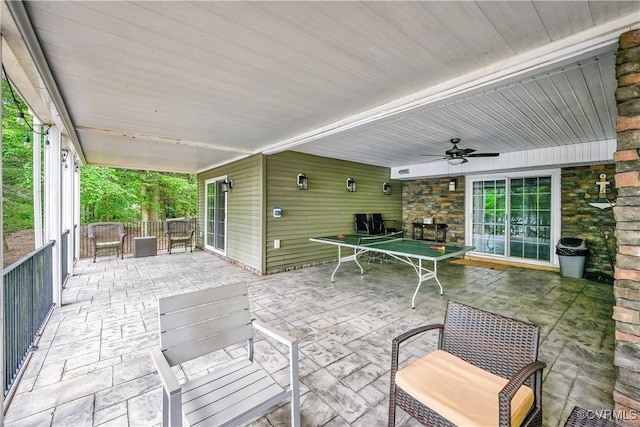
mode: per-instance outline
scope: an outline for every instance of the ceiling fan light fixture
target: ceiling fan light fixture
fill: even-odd
[[[459,165],[467,162],[469,161],[465,158],[461,157],[455,157],[447,159],[447,162],[451,165]]]

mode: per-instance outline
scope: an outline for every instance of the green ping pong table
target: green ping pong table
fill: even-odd
[[[440,288],[440,295],[443,295],[443,288],[437,276],[437,262],[449,258],[461,256],[475,248],[471,246],[465,246],[453,244],[447,244],[407,239],[403,238],[401,233],[379,236],[353,235],[342,235],[311,238],[310,241],[320,243],[336,245],[338,249],[338,264],[332,274],[331,279],[333,283],[335,274],[343,262],[354,261],[364,275],[364,269],[357,260],[360,255],[370,252],[383,254],[413,267],[419,279],[418,284],[412,298],[411,305],[415,309],[415,299],[422,283],[427,280],[434,279]],[[423,261],[433,261],[433,270],[423,267]],[[342,247],[349,249],[353,249],[353,253],[342,257]]]

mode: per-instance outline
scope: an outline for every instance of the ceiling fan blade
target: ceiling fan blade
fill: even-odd
[[[467,157],[496,157],[500,155],[500,153],[475,153],[467,155]]]
[[[465,156],[470,154],[476,151],[475,149],[471,149],[467,148],[468,149],[462,149],[463,153],[462,151],[461,155]]]
[[[439,161],[445,160],[449,159],[449,157],[445,157],[439,156],[439,158],[434,159],[430,159],[421,163],[429,163]],[[426,156],[430,156],[432,155],[428,155]]]
[[[421,154],[421,156],[428,157],[439,157],[443,159],[449,158],[440,154],[433,155],[431,154]]]

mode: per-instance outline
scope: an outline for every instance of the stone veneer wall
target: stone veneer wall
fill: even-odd
[[[562,170],[562,215],[561,236],[583,238],[590,250],[585,267],[586,271],[602,272],[612,277],[616,251],[616,240],[614,234],[615,220],[611,209],[600,210],[589,205],[588,201],[598,199],[598,188],[595,183],[601,173],[606,173],[612,183],[607,190],[609,199],[615,200],[616,194],[613,184],[615,165],[594,165],[596,166],[566,168]],[[447,241],[464,241],[465,227],[465,181],[463,177],[456,177],[456,191],[448,191],[450,178],[421,179],[403,182],[402,213],[405,234],[411,237],[413,232],[412,222],[422,222],[423,217],[434,218],[434,222],[447,223]],[[554,250],[557,242],[552,242]]]
[[[618,116],[616,124],[617,138],[617,150],[614,156],[616,163],[615,185],[618,191],[617,205],[614,209],[616,224],[616,236],[618,240],[618,254],[616,259],[614,293],[617,302],[613,309],[613,317],[616,322],[616,343],[614,363],[618,371],[613,396],[616,410],[624,410],[629,415],[625,421],[627,425],[640,426],[640,29],[621,34],[616,59],[616,76],[618,80],[616,99],[618,106]]]
[[[465,177],[456,177],[456,191],[449,191],[449,183],[451,178],[447,178],[423,179],[404,181],[402,188],[402,215],[403,229],[407,236],[413,236],[413,222],[422,223],[423,218],[433,218],[434,222],[448,224],[446,242],[464,241],[465,225],[464,211],[465,205]]]
[[[599,175],[605,173],[610,184],[607,188],[607,199],[616,201],[617,193],[614,183],[615,165],[610,165],[596,165],[588,167],[575,167],[562,169],[561,176],[561,237],[575,237],[584,239],[589,249],[589,254],[586,260],[585,271],[590,272],[602,272],[613,278],[616,252],[615,221],[613,210],[609,208],[601,209],[590,206],[588,202],[598,200],[599,190],[595,183],[599,180]],[[557,242],[552,242],[554,249]]]

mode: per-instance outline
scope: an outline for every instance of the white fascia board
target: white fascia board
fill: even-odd
[[[531,170],[554,167],[565,167],[609,163],[613,163],[613,155],[617,147],[617,141],[615,139],[594,142],[506,153],[502,153],[499,157],[481,158],[469,158],[467,163],[460,165],[449,165],[446,160],[396,167],[392,167],[390,171],[391,179],[403,180],[449,176],[470,175],[500,171]]]
[[[262,152],[267,155],[293,149],[307,143],[421,107],[491,85],[526,74],[530,74],[547,67],[581,57],[589,53],[600,52],[617,44],[620,34],[640,26],[640,20],[637,13],[627,15],[524,53],[493,64],[459,77],[395,100],[372,109],[353,115],[327,125],[265,147]]]

